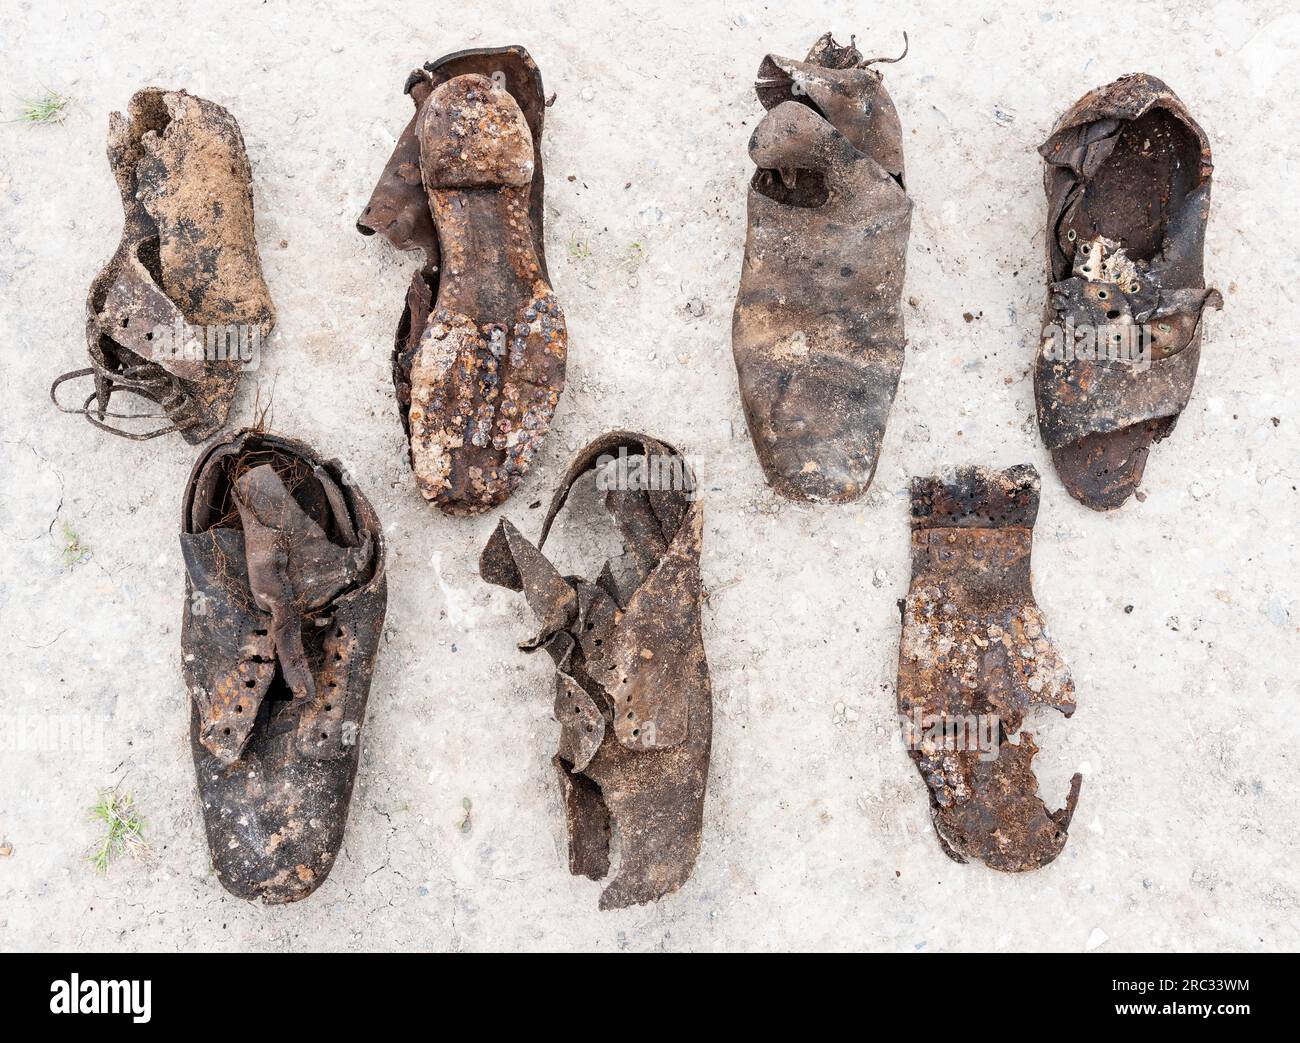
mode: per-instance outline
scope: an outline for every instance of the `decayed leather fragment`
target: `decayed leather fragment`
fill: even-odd
[[[337,461],[325,461],[303,443],[248,429],[214,444],[196,462],[184,498],[181,543],[188,581],[182,633],[183,669],[191,701],[191,743],[214,870],[226,888],[239,897],[279,904],[305,898],[327,877],[342,843],[386,601],[385,547],[378,516]]]
[[[1030,565],[1033,529],[1039,502],[1039,475],[1031,465],[1023,465],[1004,471],[965,466],[948,475],[913,479],[911,492],[912,580],[903,608],[897,699],[908,750],[927,785],[935,828],[945,853],[960,863],[974,858],[994,869],[1019,873],[1054,861],[1065,844],[1083,778],[1074,775],[1065,807],[1050,813],[1040,798],[1031,762],[1037,750],[1029,733],[1020,730],[1026,712],[1035,705],[1051,706],[1069,717],[1075,710],[1074,684],[1032,595]]]
[[[364,234],[382,233],[397,249],[423,251],[424,263],[412,279],[394,347],[393,372],[399,410],[409,440],[411,464],[424,497],[453,516],[480,513],[503,503],[523,478],[549,426],[564,385],[568,328],[547,276],[543,237],[543,171],[540,145],[545,104],[540,72],[523,47],[458,51],[411,73],[405,88],[417,110],[401,136],[357,227]]]
[[[768,112],[752,136],[748,150],[757,167],[748,194],[748,229],[743,267],[733,320],[733,350],[748,427],[767,481],[784,497],[813,502],[848,502],[865,494],[872,479],[904,359],[904,332],[901,300],[912,204],[905,190],[900,121],[880,76],[853,46],[840,47],[826,33],[802,62],[768,54],[761,64],[755,90]]]
[[[57,405],[69,412],[81,412],[99,428],[137,440],[177,431],[195,445],[224,427],[241,374],[257,359],[275,323],[275,312],[263,276],[255,237],[250,168],[238,123],[224,107],[185,92],[146,88],[132,96],[127,118],[116,112],[110,117],[108,157],[122,196],[124,224],[120,246],[90,288],[86,330],[91,366],[59,377],[50,392]],[[80,408],[63,407],[54,395],[62,382],[92,375],[95,391]],[[111,397],[122,390],[156,403],[161,413],[109,412]],[[148,431],[130,431],[105,423],[107,419],[168,419],[168,424]]]
[[[645,436],[617,430],[594,441],[578,454],[553,498],[535,547],[505,518],[498,524],[480,559],[481,576],[489,582],[522,592],[541,624],[536,636],[518,646],[526,652],[544,648],[556,665],[554,716],[561,726],[559,750],[554,760],[565,812],[571,873],[601,880],[609,872],[611,830],[618,828],[620,858],[619,871],[600,896],[601,909],[619,908],[655,900],[679,888],[689,876],[699,851],[711,739],[711,691],[700,622],[702,506],[695,498],[693,477],[675,448]],[[556,516],[577,480],[621,449],[661,479],[608,489],[604,502],[624,536],[628,577],[608,561],[595,581],[561,575],[540,551]]]
[[[1044,146],[1049,293],[1045,311],[1045,336],[1036,360],[1035,387],[1040,429],[1058,472],[1071,495],[1094,510],[1119,507],[1139,486],[1151,445],[1169,435],[1189,399],[1198,368],[1204,308],[1223,306],[1218,291],[1204,287],[1203,257],[1213,169],[1207,136],[1172,90],[1156,77],[1135,73],[1085,95],[1059,120]],[[1151,335],[1147,366],[1122,358],[1054,358],[1048,330],[1066,328],[1106,326],[1106,336],[1124,337],[1144,329]]]

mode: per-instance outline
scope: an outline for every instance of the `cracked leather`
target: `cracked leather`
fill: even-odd
[[[254,351],[261,351],[275,324],[275,312],[264,280],[255,237],[250,167],[238,123],[224,107],[185,92],[146,88],[132,96],[127,117],[113,112],[109,123],[108,158],[123,199],[124,223],[121,241],[113,257],[95,279],[88,295],[86,334],[92,367],[63,377],[94,375],[94,392],[81,410],[101,428],[136,439],[178,430],[189,443],[198,444],[225,426],[238,383]],[[118,391],[131,392],[162,407],[161,414],[109,413],[110,398]],[[169,427],[137,434],[104,423],[106,418],[137,419],[155,416],[170,419]],[[195,328],[205,350],[210,337],[221,333],[223,349],[238,341],[240,353],[188,350]],[[168,333],[166,350],[159,350],[158,332]]]

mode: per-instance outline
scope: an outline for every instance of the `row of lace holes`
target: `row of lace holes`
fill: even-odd
[[[335,663],[341,662],[343,658],[342,654],[340,650],[345,637],[343,629],[341,627],[336,631],[333,658]],[[337,688],[337,682],[334,678],[327,682],[327,687],[333,689]],[[333,702],[325,702],[324,709],[327,713],[333,710]],[[321,740],[328,740],[328,731],[321,731],[320,736]]]
[[[256,687],[257,681],[255,677],[245,679],[245,688],[252,689]],[[235,704],[234,711],[237,714],[242,714],[244,710],[243,702]],[[267,632],[265,629],[257,629],[253,631],[255,636],[262,637],[266,636]],[[228,737],[231,733],[231,729],[227,727],[223,729],[223,735]]]

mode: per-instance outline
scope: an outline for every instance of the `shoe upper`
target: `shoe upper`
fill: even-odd
[[[188,580],[182,631],[183,667],[192,706],[192,745],[214,866],[225,885],[238,895],[286,902],[309,894],[326,876],[342,839],[385,606],[384,542],[376,514],[336,462],[323,461],[304,444],[248,430],[212,447],[199,460],[188,488],[181,542]]]

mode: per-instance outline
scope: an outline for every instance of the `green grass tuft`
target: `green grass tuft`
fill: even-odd
[[[88,560],[91,555],[91,548],[82,542],[80,537],[66,521],[63,526],[62,560],[65,567],[70,569]]]
[[[148,854],[148,847],[142,835],[143,823],[135,807],[134,798],[115,789],[100,791],[98,802],[90,810],[93,817],[105,824],[105,834],[93,847],[88,859],[97,872],[104,873],[112,861],[125,853],[134,859]]]
[[[591,258],[591,251],[588,244],[578,239],[575,235],[568,240],[568,251],[570,256],[576,260],[585,260]]]
[[[72,99],[53,90],[46,90],[44,94],[36,98],[20,99],[20,111],[17,121],[31,125],[53,125],[62,123],[66,117],[66,109]]]

